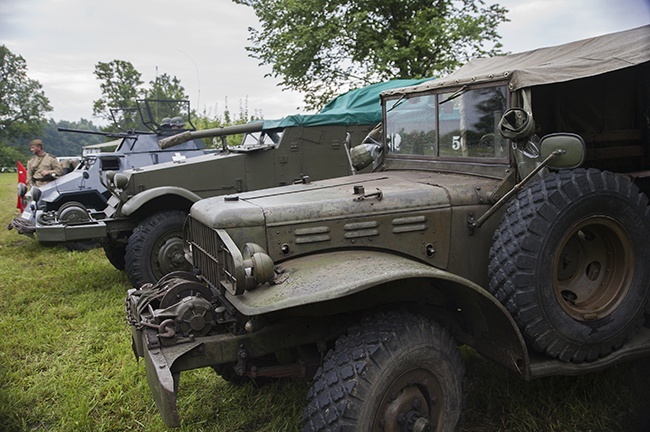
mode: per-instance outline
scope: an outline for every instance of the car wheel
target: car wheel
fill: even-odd
[[[348,334],[339,338],[334,349],[329,351],[315,377],[315,382],[308,395],[308,404],[303,413],[303,431],[356,431],[415,430],[455,431],[460,420],[465,401],[465,368],[454,339],[443,327],[420,316],[396,313],[379,315],[351,328]]]
[[[154,214],[144,220],[138,225],[129,238],[126,248],[126,260],[125,269],[128,277],[134,287],[139,287],[146,283],[155,284],[160,278],[169,273],[177,271],[191,271],[191,264],[185,260],[183,248],[182,231],[185,218],[188,213],[178,210],[165,211]]]
[[[107,242],[102,245],[106,256],[110,263],[117,269],[121,271],[125,270],[125,264],[126,244],[122,243],[112,242]]]

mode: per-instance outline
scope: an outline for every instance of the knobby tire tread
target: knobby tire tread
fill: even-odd
[[[413,342],[431,341],[437,344],[438,351],[431,350],[432,355],[446,357],[461,388],[462,400],[457,408],[459,423],[466,402],[465,395],[465,367],[455,342],[447,330],[436,324],[420,316],[401,313],[388,313],[369,318],[350,328],[348,334],[339,338],[336,342],[334,349],[329,351],[314,378],[314,383],[307,396],[307,405],[303,414],[303,432],[322,431],[335,432],[356,431],[361,406],[368,391],[368,383],[373,383],[382,371],[381,366],[393,355],[399,352],[401,346],[407,346]]]
[[[581,345],[564,340],[546,321],[544,314],[536,300],[537,259],[543,248],[545,237],[550,227],[563,209],[586,194],[597,194],[602,191],[620,195],[642,214],[646,221],[650,221],[647,198],[631,182],[610,172],[593,169],[577,169],[552,173],[524,188],[510,204],[493,238],[488,271],[490,292],[505,306],[515,319],[533,348],[550,356],[572,362],[592,361],[620,347],[643,323],[643,313],[625,333],[614,339],[601,344]]]
[[[150,251],[146,250],[151,237],[161,225],[178,218],[180,221],[184,221],[187,214],[183,211],[179,210],[169,210],[156,213],[143,220],[134,230],[129,239],[126,247],[125,262],[125,269],[128,277],[131,282],[133,287],[139,288],[146,283],[156,283],[151,266]]]

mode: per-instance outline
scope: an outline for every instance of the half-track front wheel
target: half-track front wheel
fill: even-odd
[[[308,395],[308,403],[303,415],[303,431],[434,431],[454,431],[460,420],[465,400],[464,384],[465,368],[454,340],[444,328],[420,316],[396,313],[377,316],[351,328],[347,336],[343,336],[337,340],[335,348],[326,355],[323,365],[317,372],[314,384]]]
[[[550,174],[525,188],[510,205],[498,228],[490,254],[490,290],[510,311],[527,339],[534,348],[552,357],[571,362],[593,361],[618,348],[641,327],[647,307],[650,290],[650,246],[650,212],[647,198],[631,183],[618,175],[593,169],[579,169]]]
[[[179,210],[160,212],[150,216],[144,220],[138,225],[129,238],[126,248],[126,258],[125,269],[128,277],[134,287],[139,287],[146,283],[155,283],[162,277],[169,273],[177,271],[191,271],[191,265],[184,258],[182,235],[182,230],[185,218],[187,214]]]
[[[106,257],[109,261],[116,269],[121,271],[125,270],[125,264],[126,244],[122,243],[115,242],[109,241],[102,244]]]

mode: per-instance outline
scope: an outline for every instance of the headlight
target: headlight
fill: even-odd
[[[41,190],[37,187],[32,187],[32,188],[28,194],[29,195],[31,195],[31,198],[34,203],[38,203],[38,202],[40,199],[42,194]]]
[[[125,175],[120,173],[116,173],[114,177],[114,183],[115,187],[120,189],[124,189],[128,183],[129,178]]]
[[[253,243],[246,243],[242,252],[243,264],[246,275],[246,289],[249,290],[254,288],[259,285],[272,281],[275,274],[273,261],[262,247]]]
[[[128,179],[129,179],[126,175],[112,171],[107,171],[105,175],[108,183],[113,185],[115,188],[122,189],[128,184]]]
[[[110,171],[110,170],[106,172],[105,175],[107,182],[112,183],[113,183],[116,172],[114,171]]]
[[[19,196],[24,198],[28,190],[27,186],[24,183],[20,182],[22,183],[18,183],[17,190],[18,197]]]

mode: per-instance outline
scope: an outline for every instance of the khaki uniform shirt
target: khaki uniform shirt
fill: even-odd
[[[56,176],[61,176],[63,173],[61,166],[56,158],[46,153],[42,156],[33,155],[29,160],[26,168],[27,174],[27,186],[31,187],[36,186],[41,186],[54,180]],[[46,171],[47,173],[44,177],[41,173],[42,171]]]

